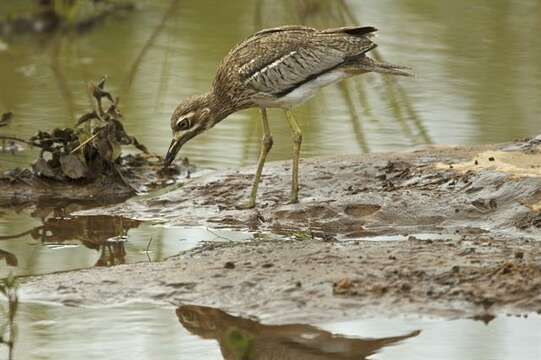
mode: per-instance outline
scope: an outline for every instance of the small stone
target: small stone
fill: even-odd
[[[336,294],[343,294],[347,292],[347,290],[351,288],[353,284],[351,280],[348,278],[342,278],[337,282],[333,284],[333,293]]]
[[[492,162],[493,161],[495,161],[495,158],[493,157],[489,157],[488,160]]]
[[[403,283],[401,286],[401,290],[405,292],[407,292],[411,291],[411,287],[412,288],[410,284],[408,283]]]
[[[235,263],[231,261],[229,261],[225,263],[224,268],[227,269],[234,269],[235,267]]]
[[[518,251],[516,252],[515,252],[514,256],[517,260],[518,259],[522,260],[524,257],[524,252],[522,251]]]
[[[270,263],[266,263],[262,265],[262,268],[270,268],[274,266],[274,264]]]
[[[478,165],[479,164],[478,160],[475,160],[474,163],[474,165]]]

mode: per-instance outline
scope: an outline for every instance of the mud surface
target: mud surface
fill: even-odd
[[[252,168],[211,174],[186,183],[175,191],[141,200],[136,198],[113,208],[95,210],[99,214],[108,213],[143,220],[151,220],[180,225],[207,225],[213,227],[234,227],[256,231],[267,231],[287,235],[300,232],[303,237],[321,237],[326,239],[421,234],[450,234],[454,236],[484,234],[500,237],[516,238],[521,236],[535,238],[541,234],[541,153],[538,149],[541,137],[529,141],[499,146],[430,148],[408,153],[376,154],[365,156],[306,160],[301,162],[300,204],[286,205],[290,187],[290,162],[274,163],[266,167],[260,189],[258,207],[252,210],[238,210],[234,207],[248,196],[254,172]]]
[[[320,241],[304,240],[212,244],[186,253],[162,263],[133,265],[56,274],[28,279],[23,286],[23,297],[58,301],[71,306],[120,303],[139,300],[179,305],[187,303],[217,307],[249,316],[257,316],[268,322],[313,321],[374,314],[402,315],[406,313],[418,313],[446,317],[473,317],[489,321],[494,313],[541,312],[541,243],[531,241],[501,241],[477,236],[457,241],[355,241],[343,243],[328,243]]]
[[[120,266],[108,269],[94,269],[29,278],[23,284],[24,297],[60,301],[67,305],[108,304],[138,300],[162,303],[206,305],[261,318],[267,322],[312,321],[380,313],[394,315],[407,313],[424,314],[453,318],[466,316],[489,322],[498,313],[541,312],[541,155],[538,149],[540,138],[499,146],[431,148],[404,154],[378,154],[360,157],[302,161],[301,204],[285,205],[289,188],[288,163],[274,163],[266,168],[257,210],[238,211],[234,205],[248,194],[252,169],[219,173],[194,179],[168,194],[133,199],[119,206],[92,210],[84,213],[121,215],[136,219],[178,224],[249,229],[255,233],[254,241],[209,243],[161,263]],[[282,235],[274,240],[270,233]]]

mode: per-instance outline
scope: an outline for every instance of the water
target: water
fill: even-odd
[[[527,318],[499,317],[486,325],[479,321],[467,320],[446,321],[419,318],[387,319],[377,317],[363,320],[337,321],[315,325],[297,324],[282,326],[263,325],[256,321],[233,316],[217,309],[192,306],[166,309],[147,304],[134,303],[118,307],[94,308],[70,308],[41,304],[24,304],[20,310],[19,340],[15,351],[16,359],[40,360],[66,358],[71,360],[95,358],[120,359],[196,359],[201,360],[240,359],[243,354],[252,359],[380,359],[388,360],[427,359],[451,360],[462,359],[490,360],[537,359],[541,358],[541,319],[538,315]]]
[[[0,112],[14,111],[13,124],[0,129],[2,135],[32,136],[38,129],[72,126],[78,116],[89,110],[85,83],[109,74],[108,88],[120,97],[127,130],[156,153],[164,154],[170,141],[169,118],[173,109],[184,97],[207,90],[218,62],[234,44],[260,28],[295,23],[324,27],[340,26],[357,22],[379,27],[379,54],[387,61],[413,67],[417,75],[414,79],[387,79],[378,75],[369,75],[324,89],[317,97],[295,110],[304,132],[303,157],[409,149],[420,144],[475,144],[507,141],[541,133],[541,38],[537,35],[541,24],[541,4],[538,0],[496,1],[367,0],[363,1],[281,0],[178,1],[171,9],[169,0],[146,0],[132,14],[110,19],[84,35],[30,36],[0,40]],[[197,245],[198,241],[216,239],[216,233],[200,228],[170,228],[118,218],[74,218],[69,214],[80,206],[42,206],[29,210],[3,210],[0,214],[0,278],[10,272],[27,275],[142,261],[157,261]],[[89,358],[91,354],[107,354],[111,358],[220,358],[217,341],[199,339],[180,327],[173,310],[141,305],[102,309],[78,309],[26,304],[22,305],[18,359]],[[379,319],[319,325],[334,334],[367,337],[397,336],[421,328],[422,334],[395,346],[383,348],[375,358],[392,359],[514,359],[540,359],[539,338],[540,318],[520,319],[502,317],[487,326],[473,321],[387,320]],[[183,148],[181,153],[201,168],[224,168],[255,164],[261,130],[256,110],[248,110],[233,115]],[[270,155],[271,161],[291,158],[290,134],[282,112],[274,110],[270,114],[275,145]],[[37,153],[28,150],[13,155],[0,152],[0,170],[28,165]],[[31,0],[5,0],[0,2],[0,18],[27,8]],[[152,32],[158,29],[165,13],[170,14],[154,41],[142,52]],[[250,238],[245,234],[225,233],[228,238]]]
[[[385,80],[381,75],[369,75],[324,89],[317,97],[295,110],[304,131],[303,157],[407,149],[416,144],[473,144],[505,141],[540,133],[541,93],[541,39],[536,35],[541,23],[541,4],[538,0],[510,1],[472,1],[435,2],[428,0],[381,1],[269,0],[235,0],[224,2],[184,0],[169,10],[170,0],[140,1],[140,10],[121,18],[109,20],[83,36],[70,35],[6,40],[7,49],[0,52],[0,111],[14,111],[15,121],[4,133],[29,136],[41,128],[73,125],[75,118],[88,109],[85,82],[110,74],[109,86],[120,96],[127,129],[155,152],[163,154],[169,143],[169,117],[176,104],[187,96],[206,91],[213,77],[218,62],[234,44],[260,28],[291,23],[303,23],[319,27],[336,26],[358,22],[379,27],[379,54],[388,61],[411,66],[418,76],[412,79]],[[257,157],[260,127],[257,110],[248,110],[233,115],[219,125],[184,148],[182,153],[200,166],[218,168],[254,164]],[[280,111],[271,111],[271,126],[276,140],[270,156],[273,160],[291,158],[290,136],[284,116]],[[140,59],[139,66],[133,66],[151,34],[159,25],[165,12],[171,14],[162,30]],[[2,166],[27,165],[33,155],[25,153],[15,157],[1,155]],[[0,14],[10,14],[22,1],[11,0],[0,3]]]
[[[88,268],[98,266],[111,266],[128,263],[161,261],[180,252],[193,248],[203,241],[239,241],[251,239],[251,234],[222,230],[215,230],[199,227],[167,227],[114,216],[72,216],[68,213],[82,207],[75,205],[68,207],[55,207],[39,208],[30,213],[26,210],[19,212],[12,210],[5,210],[0,218],[1,235],[0,240],[0,279],[11,273],[18,276],[46,274],[54,272]]]

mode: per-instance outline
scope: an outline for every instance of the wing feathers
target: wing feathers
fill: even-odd
[[[302,26],[287,26],[263,30],[254,35],[242,44],[235,51],[244,53],[247,61],[239,67],[239,73],[244,84],[259,92],[274,95],[286,93],[301,84],[339,66],[350,59],[357,59],[375,46],[367,36],[377,30],[373,27],[345,27],[320,31]],[[248,53],[248,42],[250,45]]]
[[[302,83],[308,78],[317,74],[322,73],[342,63],[345,59],[344,54],[336,50],[330,49],[306,48],[299,48],[276,60],[259,70],[245,80],[246,84],[261,92],[272,94],[278,94],[293,88],[298,84]]]
[[[374,27],[369,26],[363,27],[355,26],[352,26],[348,27],[343,27],[331,29],[327,29],[320,32],[325,33],[344,33],[349,35],[358,36],[365,36],[374,32],[379,31]]]

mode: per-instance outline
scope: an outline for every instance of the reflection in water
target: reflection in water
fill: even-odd
[[[53,202],[44,200],[33,206],[0,211],[0,278],[12,272],[16,276],[44,274],[54,272],[87,268],[95,266],[110,266],[127,263],[160,261],[196,246],[202,241],[210,241],[228,239],[232,241],[241,241],[251,239],[253,234],[243,232],[224,230],[212,230],[202,227],[188,227],[162,226],[148,222],[142,222],[116,216],[74,216],[73,214],[90,206],[95,207],[107,204],[68,202]],[[5,262],[9,266],[2,266]]]
[[[180,306],[176,311],[178,319],[185,329],[204,339],[215,339],[218,343],[223,357],[227,360],[285,359],[345,359],[357,360],[364,359],[385,347],[390,346],[409,338],[419,335],[421,331],[415,331],[402,336],[373,339],[366,339],[352,338],[333,334],[313,326],[300,324],[282,325],[264,325],[252,320],[236,317],[214,308],[190,305]]]
[[[60,201],[40,204],[30,212],[31,218],[39,221],[39,224],[23,231],[25,225],[16,222],[22,217],[18,216],[7,220],[8,229],[0,229],[0,246],[6,246],[18,250],[15,244],[26,245],[24,253],[25,260],[35,263],[40,262],[39,258],[27,258],[34,252],[33,248],[40,246],[56,248],[82,244],[85,248],[99,252],[99,256],[93,266],[110,266],[126,263],[125,241],[129,230],[137,228],[142,222],[115,216],[69,216],[71,212],[98,205],[94,203],[67,203]],[[15,267],[20,266],[16,255],[11,251],[0,249],[0,260],[4,260],[8,266]],[[29,238],[32,242],[28,243]]]
[[[136,228],[142,223],[138,221],[120,217],[108,216],[58,217],[54,216],[47,219],[43,220],[43,224],[32,229],[17,234],[0,236],[0,240],[10,240],[24,237],[30,235],[32,239],[39,240],[41,245],[60,245],[71,244],[79,242],[89,249],[100,251],[100,256],[95,265],[96,266],[111,266],[125,263],[125,255],[124,242],[129,229]],[[0,249],[0,259],[4,258],[9,266],[17,266],[17,258],[13,255]],[[53,213],[57,212],[62,210],[56,209]]]
[[[100,252],[100,256],[95,265],[96,266],[111,266],[125,263],[126,252],[124,248],[124,242],[129,229],[136,228],[142,223],[139,221],[119,217],[111,216],[82,216],[84,217],[62,218],[54,218],[48,219],[42,226],[34,228],[31,234],[32,238],[36,240],[40,240],[42,244],[47,245],[57,244],[60,245],[66,242],[79,241],[86,247]]]
[[[4,250],[0,249],[0,260],[4,260],[6,264],[6,265],[10,266],[15,267],[18,265],[18,261],[17,257],[13,254]]]

